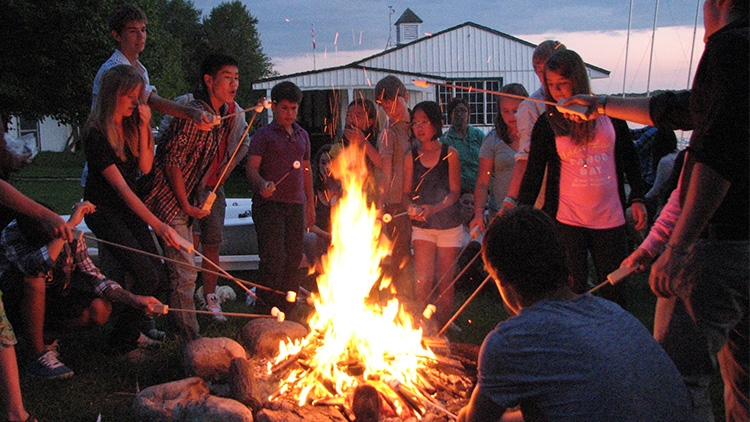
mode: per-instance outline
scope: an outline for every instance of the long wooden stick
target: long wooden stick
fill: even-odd
[[[432,82],[428,81],[420,80],[413,80],[416,86],[426,87],[429,85],[435,85],[464,90],[471,92],[479,92],[508,97],[523,100],[527,100],[554,106],[557,106],[558,104],[548,101],[513,94],[470,87],[466,87],[443,83]]]
[[[491,278],[492,277],[488,275],[485,279],[465,302],[456,312],[443,327],[439,332],[438,336],[442,335],[447,329],[455,320],[458,316],[468,305],[487,283],[488,283]]]
[[[230,275],[228,276],[219,272],[206,269],[185,262],[172,259],[156,254],[151,253],[134,248],[101,239],[83,234],[82,237],[87,239],[123,249],[127,250],[147,256],[162,260],[211,274],[224,278],[228,278],[235,281],[277,294],[286,295],[286,293],[255,283],[239,279]]]
[[[252,117],[250,122],[246,128],[232,155],[219,178],[217,183],[212,192],[215,193],[219,186],[221,186],[224,178],[228,170],[231,166],[231,164],[235,157],[249,131],[253,124],[255,119],[259,112],[256,105],[255,112]],[[226,116],[222,117],[222,119],[230,117],[234,115],[239,114],[239,112]],[[246,109],[241,112],[247,111]]]
[[[173,308],[168,308],[168,312],[180,312],[187,313],[204,314],[211,315],[234,316],[238,317],[261,318],[277,318],[271,315],[261,314],[251,314],[228,312],[216,312],[200,310],[196,310]]]

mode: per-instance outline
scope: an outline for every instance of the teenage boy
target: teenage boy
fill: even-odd
[[[160,220],[168,224],[178,232],[183,239],[192,239],[192,220],[205,218],[211,212],[202,210],[196,199],[200,182],[217,156],[221,140],[226,137],[231,127],[231,119],[225,119],[209,131],[203,131],[191,120],[177,119],[171,123],[168,131],[159,139],[152,173],[144,177],[142,188],[144,193],[143,202]],[[233,103],[239,82],[238,64],[234,58],[220,54],[212,54],[203,60],[201,66],[202,84],[193,94],[195,99],[188,104],[212,115],[227,114],[227,103]],[[169,263],[171,290],[169,306],[179,309],[196,309],[193,297],[197,272],[191,267]],[[197,337],[199,332],[198,322],[193,312],[170,313],[181,338],[191,340]],[[194,252],[163,245],[165,256],[194,266]]]
[[[203,253],[211,262],[219,263],[219,249],[223,239],[222,234],[224,223],[226,207],[226,200],[223,184],[237,165],[246,155],[250,140],[248,136],[243,136],[248,125],[244,113],[230,118],[230,129],[220,140],[218,153],[198,188],[197,199],[200,204],[205,203],[211,192],[215,191],[216,197],[210,210],[210,214],[199,220],[193,228],[194,234],[194,243],[197,248],[199,243]],[[203,281],[203,296],[199,301],[205,309],[214,313],[213,319],[220,322],[226,322],[227,318],[220,314],[222,310],[215,292],[218,278],[214,273],[202,272],[201,277]],[[173,117],[165,115],[159,127],[158,139],[162,138],[169,130]],[[174,99],[177,104],[187,104],[194,100],[194,95],[189,93]],[[243,109],[236,101],[228,103],[227,113],[232,114]],[[209,270],[216,270],[209,262],[203,261],[202,268]],[[230,164],[229,160],[236,149],[237,152]],[[219,180],[223,173],[225,178]]]
[[[102,326],[109,318],[113,302],[119,302],[147,312],[152,310],[151,305],[160,305],[159,301],[152,297],[135,295],[122,288],[118,283],[108,279],[96,268],[88,255],[85,241],[81,238],[68,242],[62,239],[52,238],[41,229],[35,219],[21,215],[3,230],[0,239],[0,285],[8,300],[8,311],[16,323],[20,318],[29,338],[33,357],[26,370],[31,375],[47,379],[68,378],[74,373],[60,361],[55,347],[45,346],[60,332],[82,329],[97,325]],[[67,225],[72,229],[81,222],[85,214],[94,212],[95,208],[89,201],[76,204]],[[133,326],[131,332],[118,332],[140,346],[153,345],[158,343],[148,339]]]
[[[524,100],[520,105],[516,114],[519,142],[519,149],[515,156],[515,163],[508,192],[499,212],[501,214],[511,208],[515,207],[522,180],[527,166],[532,131],[538,118],[545,111],[545,105],[536,101]],[[529,97],[538,100],[546,100],[544,89],[544,69],[546,61],[555,53],[566,49],[565,45],[558,41],[552,40],[546,40],[539,44],[535,49],[532,55],[532,62],[534,71],[542,85]],[[544,185],[535,205],[539,209],[544,203]]]
[[[586,104],[592,111],[589,119],[596,119],[600,114],[668,129],[693,130],[679,185],[678,209],[672,213],[673,228],[665,233],[664,250],[652,266],[649,281],[653,292],[658,296],[655,317],[654,335],[676,363],[693,395],[695,413],[702,420],[713,420],[708,387],[718,362],[723,380],[726,421],[746,421],[750,419],[749,378],[750,367],[748,335],[750,323],[749,297],[750,273],[750,194],[748,174],[750,170],[750,102],[749,89],[750,35],[748,20],[748,0],[705,0],[704,5],[705,48],[690,91],[666,92],[650,98],[622,98],[611,96],[575,96],[565,104]],[[639,247],[639,265],[657,258]]]
[[[553,221],[543,212],[529,207],[518,207],[494,219],[485,233],[482,249],[485,266],[495,281],[506,308],[512,316],[497,326],[485,339],[480,351],[477,382],[469,404],[459,413],[458,421],[542,420],[557,421],[692,421],[687,390],[676,368],[664,351],[639,321],[614,303],[589,294],[577,295],[568,286],[568,272],[564,249],[556,235]]]
[[[298,291],[300,280],[299,267],[303,252],[303,235],[315,222],[315,209],[310,162],[311,157],[309,135],[300,125],[295,122],[302,97],[302,91],[292,82],[284,81],[274,86],[271,91],[273,121],[255,132],[250,143],[246,168],[246,174],[254,189],[252,211],[257,234],[260,260],[259,271],[259,284],[281,291]],[[266,305],[275,306],[288,314],[295,307],[294,303],[286,302],[283,296],[261,290],[261,296]]]
[[[410,125],[411,114],[407,104],[409,95],[402,81],[393,75],[388,75],[377,83],[375,89],[375,101],[384,111],[388,117],[388,121],[378,140],[378,149],[382,162],[379,184],[379,199],[377,203],[382,212],[392,215],[403,214],[406,210],[403,197],[404,157],[412,148],[412,131]],[[383,225],[383,230],[393,244],[392,257],[390,268],[384,268],[394,281],[398,270],[404,266],[411,256],[411,220],[407,215],[402,215]],[[400,294],[411,297],[410,286],[400,286]]]
[[[458,152],[461,168],[461,189],[473,191],[475,187],[478,174],[479,158],[479,151],[485,135],[482,131],[474,127],[469,124],[470,118],[469,106],[468,102],[465,98],[457,97],[451,100],[448,105],[447,111],[451,124],[450,128],[443,135],[440,139],[440,142],[455,148]]]

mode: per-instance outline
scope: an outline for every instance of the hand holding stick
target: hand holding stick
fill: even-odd
[[[506,93],[475,88],[435,82],[431,82],[424,80],[413,80],[413,82],[416,86],[426,88],[431,85],[435,85],[464,90],[480,92],[512,98],[531,101],[553,106],[561,113],[575,116],[583,120],[587,120],[591,114],[595,111],[590,107],[578,104],[570,104],[562,105],[569,100],[567,99],[561,99],[558,103]]]
[[[222,185],[224,178],[243,142],[253,124],[258,113],[265,109],[270,108],[271,104],[270,100],[264,98],[259,104],[252,108],[255,111],[248,125],[229,160],[228,161],[213,190],[209,194],[201,208],[203,211],[210,211],[217,196],[215,191]],[[223,117],[219,120],[222,120],[245,112],[251,109],[246,109]]]

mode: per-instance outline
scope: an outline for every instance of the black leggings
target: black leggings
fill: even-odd
[[[148,227],[137,215],[128,209],[116,209],[98,206],[97,211],[85,216],[86,223],[97,238],[154,254],[158,254],[155,244]],[[107,247],[108,251],[116,260],[121,268],[131,276],[132,282],[129,286],[129,291],[137,295],[152,295],[168,283],[164,266],[159,259],[116,247]],[[144,317],[141,311],[116,303],[114,310],[117,315],[110,341],[110,345],[126,351],[135,347],[139,334],[139,327],[142,323]]]
[[[589,269],[588,260],[588,254],[591,253],[596,273],[596,284],[603,282],[608,274],[617,269],[628,254],[627,241],[627,226],[625,225],[609,229],[592,229],[564,224],[558,221],[557,225],[559,238],[565,249],[568,267],[573,280],[573,290],[577,293],[584,293],[592,287],[588,282]],[[625,282],[614,286],[608,285],[599,290],[601,296],[618,304],[625,309],[627,305],[627,286]]]

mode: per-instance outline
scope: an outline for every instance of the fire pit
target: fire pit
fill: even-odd
[[[277,388],[269,395],[259,416],[268,420],[293,420],[292,415],[304,415],[304,420],[314,420],[316,412],[321,420],[331,420],[331,409],[335,409],[341,420],[453,420],[458,410],[467,402],[472,382],[459,361],[443,355],[449,353],[446,341],[425,339],[419,325],[396,299],[383,303],[374,303],[368,298],[373,287],[395,293],[390,280],[381,275],[380,262],[389,255],[391,245],[380,236],[380,221],[377,211],[365,193],[366,169],[363,152],[351,147],[340,151],[331,164],[333,176],[342,182],[343,195],[332,211],[332,245],[323,260],[323,271],[317,279],[318,291],[310,297],[314,312],[309,322],[310,334],[303,339],[281,344],[279,356],[267,363],[263,378],[268,382],[277,383]]]

